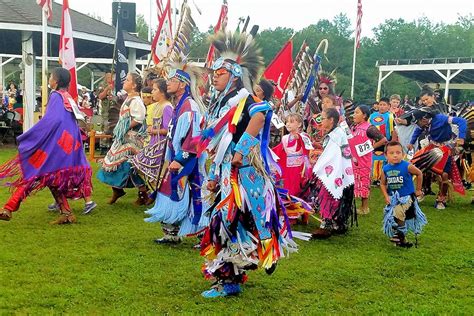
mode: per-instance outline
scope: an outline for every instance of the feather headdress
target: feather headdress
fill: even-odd
[[[244,86],[247,90],[252,91],[254,81],[256,80],[264,66],[263,58],[261,54],[261,49],[257,47],[257,45],[252,34],[247,33],[227,32],[221,31],[210,37],[210,41],[215,48],[217,56],[226,59],[231,59],[241,66],[242,70],[242,79]]]
[[[171,51],[168,59],[175,61],[181,60],[189,55],[191,42],[193,33],[196,29],[196,24],[192,17],[191,13],[191,9],[187,3],[187,1],[183,1],[180,18],[173,42],[173,48]]]
[[[178,61],[171,61],[166,64],[166,77],[171,78],[175,77],[179,80],[186,83],[188,85],[190,94],[193,99],[198,105],[202,113],[206,112],[206,108],[202,99],[200,95],[200,89],[204,84],[203,76],[206,71],[202,66],[200,66],[196,63],[186,61],[186,59],[181,59]]]
[[[330,85],[334,87],[337,83],[337,79],[335,74],[335,70],[334,70],[330,73],[324,71],[320,71],[318,75],[318,82],[320,83],[324,83],[328,85]]]
[[[443,153],[441,149],[437,148],[433,148],[432,150],[424,152],[414,157],[411,161],[417,168],[424,172],[425,171],[430,169],[443,158]]]

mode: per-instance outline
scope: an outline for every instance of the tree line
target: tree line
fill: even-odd
[[[414,21],[406,21],[401,18],[388,20],[374,28],[372,38],[362,38],[360,47],[357,52],[355,89],[354,98],[361,101],[368,102],[375,99],[378,76],[377,60],[437,58],[454,57],[474,57],[474,15],[459,16],[455,24],[434,23],[424,17]],[[324,70],[329,71],[336,70],[337,82],[337,92],[342,93],[345,98],[349,98],[352,69],[353,43],[354,28],[346,14],[339,14],[331,20],[322,19],[296,33],[292,28],[280,27],[262,30],[257,36],[256,40],[261,48],[266,64],[270,63],[273,58],[293,34],[293,52],[295,56],[305,39],[313,53],[321,39],[328,39],[329,43],[328,53],[321,63]],[[419,94],[420,88],[414,81],[396,74],[393,74],[382,83],[382,96],[387,96],[395,93],[414,97]],[[209,47],[207,36],[213,32],[211,25],[207,32],[196,32],[191,45],[191,58],[205,58]],[[474,90],[452,90],[452,95],[459,101],[470,100],[474,99]]]

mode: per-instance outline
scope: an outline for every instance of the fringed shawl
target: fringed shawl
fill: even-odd
[[[50,96],[45,116],[29,130],[17,138],[19,144],[18,151],[18,156],[0,166],[0,181],[9,178],[13,180],[5,184],[14,187],[22,186],[26,188],[25,192],[31,192],[39,190],[45,187],[54,187],[68,197],[79,197],[90,194],[91,186],[91,169],[83,150],[81,134],[71,107],[66,106],[69,102],[70,95],[64,91],[53,91]]]

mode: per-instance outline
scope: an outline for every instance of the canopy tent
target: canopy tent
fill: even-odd
[[[24,92],[25,122],[25,127],[32,122],[35,101],[36,81],[37,66],[41,67],[42,45],[42,10],[33,0],[0,0],[0,61],[0,84],[4,84],[10,74],[22,71],[22,88]],[[111,69],[115,37],[115,27],[74,10],[70,10],[72,22],[77,69],[87,67],[91,72],[91,88],[102,78],[103,74]],[[149,42],[139,38],[135,35],[124,31],[124,41],[128,51],[129,69],[139,70],[135,65],[141,65],[142,69],[147,63],[146,57],[150,51],[151,47]],[[61,4],[53,2],[53,19],[48,25],[48,67],[58,67],[59,39],[61,28],[61,16],[62,8]]]
[[[474,57],[457,57],[455,58],[410,59],[398,60],[387,60],[377,61],[376,65],[379,69],[379,74],[376,99],[380,99],[381,87],[382,82],[395,72],[405,77],[422,84],[426,84],[434,88],[439,84],[440,88],[444,89],[444,98],[447,103],[450,89],[474,89]]]

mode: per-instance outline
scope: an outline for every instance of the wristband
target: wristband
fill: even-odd
[[[244,131],[244,133],[235,147],[235,151],[240,153],[244,157],[248,156],[253,147],[259,144],[259,140],[248,133]]]

